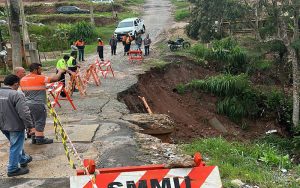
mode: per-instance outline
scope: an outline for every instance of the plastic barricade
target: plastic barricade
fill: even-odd
[[[143,61],[143,52],[140,50],[131,50],[128,52],[129,58],[128,56],[129,63],[134,63],[134,61],[137,61],[140,65]]]
[[[76,87],[80,93],[81,96],[86,96],[86,84],[85,86],[81,78],[80,69],[78,68],[76,72],[77,73],[72,74],[70,77],[70,79],[67,85],[66,90],[71,97],[73,93],[75,88]]]
[[[86,71],[85,75],[83,77],[83,84],[86,86],[89,81],[90,81],[91,77],[92,77],[96,86],[99,86],[101,82],[99,77],[97,73],[96,65],[95,64],[91,64]]]
[[[57,104],[60,108],[61,106],[58,100],[68,100],[70,103],[73,109],[76,110],[76,108],[74,104],[73,105],[73,101],[69,95],[69,94],[66,90],[62,82],[55,82],[53,83],[48,84],[45,86],[49,89],[47,89],[50,95],[53,97],[54,101],[51,102],[51,104],[54,108]],[[60,95],[63,91],[64,92],[66,96],[64,99],[64,97],[60,97]]]
[[[101,73],[103,77],[103,78],[107,78],[105,77],[109,74],[107,73],[111,73],[114,78],[114,72],[111,65],[111,61],[110,60],[104,61],[100,61],[97,59],[95,63],[95,64],[98,68],[98,71],[96,72],[101,72]]]

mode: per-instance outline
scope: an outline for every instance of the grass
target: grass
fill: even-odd
[[[101,37],[105,44],[108,44],[109,40],[111,37],[115,29],[115,25],[110,25],[102,27],[97,27],[96,30],[97,34],[98,32],[99,37]]]
[[[149,62],[150,63],[145,64],[146,66],[158,68],[159,70],[163,70],[168,63],[168,62],[158,59],[154,59]]]
[[[180,10],[176,10],[175,13],[175,19],[176,21],[180,21],[185,19],[189,17],[190,15],[190,14],[189,10],[185,9],[178,9]]]
[[[0,68],[0,75],[7,75],[11,73],[10,70],[6,70],[6,68],[2,67],[4,68]]]
[[[175,0],[171,0],[172,4],[176,7],[175,13],[175,17],[174,15],[176,21],[180,21],[185,19],[189,17],[190,15],[189,6],[189,2],[187,0],[179,1]]]
[[[56,64],[58,60],[50,60],[52,61],[48,61],[42,62],[43,67],[56,67]]]
[[[251,185],[257,185],[262,188],[273,187],[286,187],[295,188],[300,184],[296,180],[296,173],[299,172],[300,167],[293,165],[285,151],[268,142],[264,141],[255,142],[247,144],[235,142],[229,142],[221,138],[210,138],[206,139],[197,140],[189,144],[183,145],[185,152],[189,154],[193,154],[196,152],[201,152],[208,165],[215,165],[219,167],[224,187],[233,187],[230,181],[235,179],[239,179],[242,181]],[[295,174],[291,177],[286,176],[279,170],[283,168],[287,169],[291,174]]]
[[[126,4],[131,5],[137,5],[142,4],[146,1],[144,0],[127,0],[126,3]]]

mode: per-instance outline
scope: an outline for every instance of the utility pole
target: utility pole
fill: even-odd
[[[22,24],[23,38],[23,44],[25,55],[26,64],[28,65],[32,63],[40,63],[39,56],[36,43],[34,43],[30,42],[30,40],[27,27],[25,14],[24,13],[24,7],[23,2],[24,1],[20,0],[20,11]],[[28,53],[30,55],[28,56]]]
[[[13,69],[18,66],[22,66],[22,58],[21,51],[22,47],[21,44],[20,25],[20,11],[19,0],[10,0],[10,6],[9,4],[10,9],[11,23],[11,36],[12,54],[12,61]]]
[[[95,26],[94,12],[94,9],[93,4],[94,6],[93,2],[90,2],[90,13],[91,25]]]
[[[27,50],[26,52],[26,44],[29,44],[30,42],[29,34],[28,33],[27,26],[25,18],[24,11],[23,1],[21,0],[20,1],[20,13],[22,25],[23,41],[23,45],[25,60],[27,65],[30,64],[30,59],[28,58],[29,54]]]

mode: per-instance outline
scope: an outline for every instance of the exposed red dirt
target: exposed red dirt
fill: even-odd
[[[166,66],[163,70],[155,68],[144,74],[139,76],[139,80],[138,83],[128,90],[119,95],[119,99],[125,102],[131,112],[135,113],[142,112],[147,113],[141,101],[137,96],[144,96],[153,112],[167,114],[174,119],[176,125],[174,133],[171,134],[171,139],[175,142],[190,141],[196,138],[203,137],[213,137],[221,135],[230,140],[251,140],[265,134],[265,132],[271,129],[279,129],[274,121],[260,120],[247,120],[247,128],[242,130],[241,125],[238,125],[231,121],[224,115],[217,114],[216,109],[216,104],[217,98],[207,93],[201,92],[191,92],[181,95],[174,91],[174,88],[181,83],[186,83],[194,79],[200,79],[217,74],[216,72],[202,67],[184,57],[174,57],[170,56],[167,61],[174,61],[174,62]],[[212,127],[208,121],[215,116],[229,132],[225,134],[220,132]],[[183,63],[174,63],[179,61]]]

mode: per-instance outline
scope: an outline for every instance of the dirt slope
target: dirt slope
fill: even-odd
[[[138,95],[144,96],[147,100],[151,109],[156,113],[161,113],[170,115],[175,120],[176,124],[175,132],[171,136],[171,137],[175,143],[183,141],[190,141],[193,139],[201,137],[213,137],[222,135],[231,140],[250,140],[263,134],[270,129],[276,129],[276,123],[272,121],[263,121],[247,120],[247,127],[242,130],[242,125],[238,125],[231,121],[225,116],[217,114],[216,109],[216,105],[217,98],[207,93],[197,92],[187,93],[180,96],[174,89],[178,83],[186,83],[194,79],[200,79],[217,74],[213,71],[209,70],[197,65],[184,57],[167,57],[168,61],[177,60],[167,66],[164,70],[158,69],[153,69],[145,74],[139,76],[139,80],[137,84],[119,95],[119,99],[125,102],[131,112],[146,112],[142,103],[138,98]],[[227,134],[222,133],[213,128],[208,121],[215,117],[224,125],[228,132]],[[180,61],[182,63],[174,63]]]

